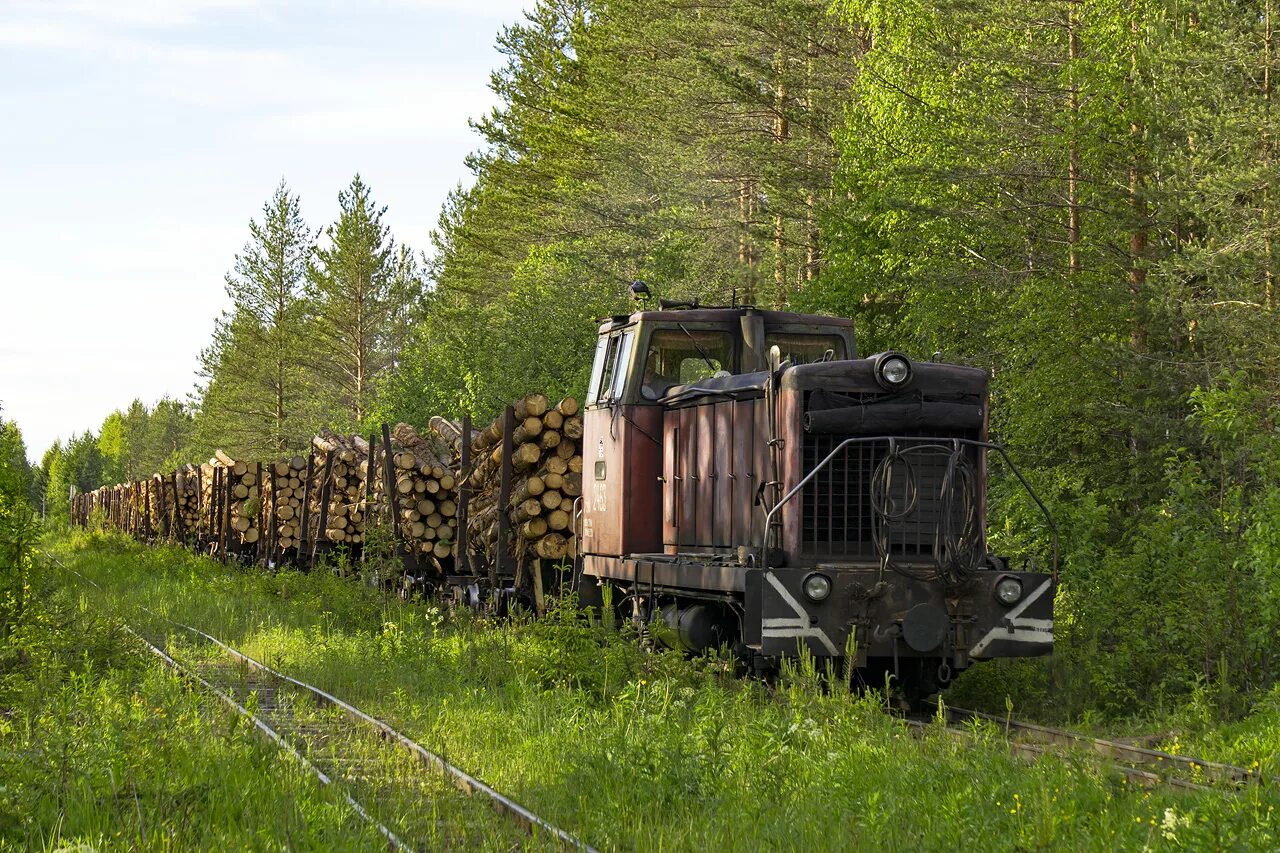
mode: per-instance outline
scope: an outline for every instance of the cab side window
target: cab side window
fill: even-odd
[[[609,352],[610,337],[602,336],[597,339],[597,343],[590,380],[587,390],[585,405],[593,405],[599,396],[598,392],[604,372],[606,360]]]
[[[656,400],[665,395],[670,388],[730,372],[733,366],[733,339],[729,333],[718,330],[677,328],[656,330],[651,335],[645,359],[641,395],[646,400]]]
[[[619,398],[625,387],[627,375],[627,367],[634,335],[632,330],[599,337],[587,397],[587,405],[609,402]]]

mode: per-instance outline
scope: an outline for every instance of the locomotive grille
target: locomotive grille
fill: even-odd
[[[873,476],[890,451],[887,439],[850,444],[806,485],[802,494],[802,548],[807,555],[878,561],[872,489]],[[900,518],[879,526],[890,556],[902,559],[932,561],[943,504],[941,494],[951,451],[920,447],[943,444],[951,437],[973,437],[961,432],[943,435],[937,434],[898,442],[898,449],[906,454],[897,466],[887,497],[891,508],[906,510],[914,482],[915,508]],[[806,433],[802,453],[804,474],[809,473],[849,435]],[[976,450],[967,447],[962,451],[976,467]],[[965,500],[977,501],[977,478]],[[957,520],[962,502],[953,500],[953,520]]]

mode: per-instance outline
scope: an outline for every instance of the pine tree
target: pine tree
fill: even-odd
[[[250,220],[250,237],[226,279],[226,290],[233,307],[218,320],[213,343],[202,355],[201,373],[208,380],[201,391],[201,426],[205,444],[225,444],[228,450],[246,454],[277,455],[307,446],[316,418],[311,408],[308,364],[312,343],[306,278],[315,238],[302,217],[299,198],[281,181],[270,200],[264,204],[262,221]]]
[[[386,208],[374,205],[369,188],[357,173],[348,188],[339,194],[340,213],[338,221],[325,230],[329,245],[317,249],[309,273],[314,291],[317,340],[313,363],[323,385],[322,396],[335,402],[344,411],[338,426],[355,427],[363,425],[371,410],[376,383],[394,363],[394,344],[403,330],[398,322],[403,306],[416,299],[417,278],[410,280],[402,274],[407,267],[397,261],[394,241],[382,219]]]

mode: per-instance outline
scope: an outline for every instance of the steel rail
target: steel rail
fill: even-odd
[[[949,720],[961,723],[974,719],[986,721],[1004,728],[1008,731],[1016,731],[1043,743],[1080,747],[1108,758],[1126,763],[1136,768],[1140,766],[1176,768],[1201,774],[1209,781],[1236,786],[1262,784],[1265,780],[1260,773],[1243,767],[1200,759],[1078,733],[1004,718],[999,716],[957,707],[950,707],[945,709]],[[1172,775],[1156,773],[1154,775],[1176,786],[1191,785],[1201,788],[1206,787]]]
[[[304,690],[328,705],[338,708],[351,717],[372,726],[415,756],[425,765],[437,771],[465,793],[483,795],[502,813],[531,833],[536,829],[549,835],[567,846],[590,853],[599,853],[594,848],[539,816],[400,732],[385,722],[315,686],[286,675],[233,648],[206,632],[156,613],[143,605],[134,605],[147,613],[213,643],[248,666]],[[48,558],[100,590],[100,585],[46,552]],[[192,672],[191,676],[246,714],[250,713]],[[137,636],[154,651],[160,651],[126,624],[125,629]],[[329,779],[319,769],[307,763],[329,785]],[[276,733],[272,738],[296,754]],[[364,815],[362,807],[343,792]]]
[[[216,696],[239,714],[251,722],[256,730],[308,770],[324,785],[336,787],[348,805],[358,816],[378,830],[395,850],[413,850],[391,830],[371,815],[363,805],[339,786],[334,786],[334,780],[295,748],[265,721],[246,708],[229,695],[175,659],[121,619],[121,625],[126,632],[144,645],[147,650],[156,656],[180,678],[199,685]],[[68,567],[55,557],[44,552],[47,557],[98,589],[103,589],[99,584],[75,570]]]
[[[1173,787],[1199,791],[1210,791],[1209,787],[1175,777],[1163,777],[1153,772],[1116,762],[1111,762],[1107,765],[1128,779],[1139,782],[1145,787],[1154,787],[1161,784],[1168,784]],[[1025,742],[1009,739],[1007,745],[1011,754],[1029,762],[1038,761],[1052,753],[1051,749],[1044,745]],[[974,739],[978,737],[977,733],[950,723],[941,730],[951,737]],[[917,736],[922,736],[930,730],[930,723],[917,719],[903,718],[903,722],[909,726]]]
[[[279,672],[198,629],[172,620],[167,620],[176,627],[189,631],[213,643],[251,668],[270,675],[309,692],[326,703],[338,708],[350,716],[372,726],[410,752],[423,763],[450,779],[455,785],[468,794],[479,793],[484,795],[501,811],[529,831],[536,829],[545,832],[568,846],[593,853],[598,853],[593,848],[502,794],[479,779],[467,773],[382,721],[319,688]]]
[[[978,733],[962,725],[976,719],[1000,727],[1009,735],[1015,731],[1036,739],[1034,743],[1008,737],[1007,742],[1011,754],[1029,761],[1036,761],[1055,752],[1051,747],[1080,747],[1104,760],[1106,766],[1147,787],[1166,785],[1173,788],[1201,792],[1221,790],[1223,785],[1231,789],[1237,789],[1246,784],[1260,784],[1264,781],[1261,775],[1248,769],[1150,749],[1073,732],[1008,719],[995,715],[959,708],[944,707],[947,725],[941,730],[953,737],[978,738]],[[1152,766],[1171,769],[1175,767],[1197,770],[1205,774],[1208,784],[1190,780],[1168,772],[1161,773],[1146,768]],[[903,717],[903,721],[919,736],[930,730],[930,722],[919,718]]]

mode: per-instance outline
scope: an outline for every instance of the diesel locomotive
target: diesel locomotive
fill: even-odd
[[[758,672],[773,670],[783,658],[803,653],[850,664],[872,683],[894,673],[910,701],[919,701],[977,660],[1045,655],[1052,651],[1057,554],[1049,571],[1016,571],[986,548],[988,459],[1005,451],[988,439],[988,374],[981,369],[885,352],[858,358],[851,321],[744,307],[710,308],[667,305],[611,318],[601,324],[585,407],[579,584],[582,597],[598,606],[614,600],[672,647],[694,653],[729,645]],[[1030,488],[1006,456],[1004,468]]]

